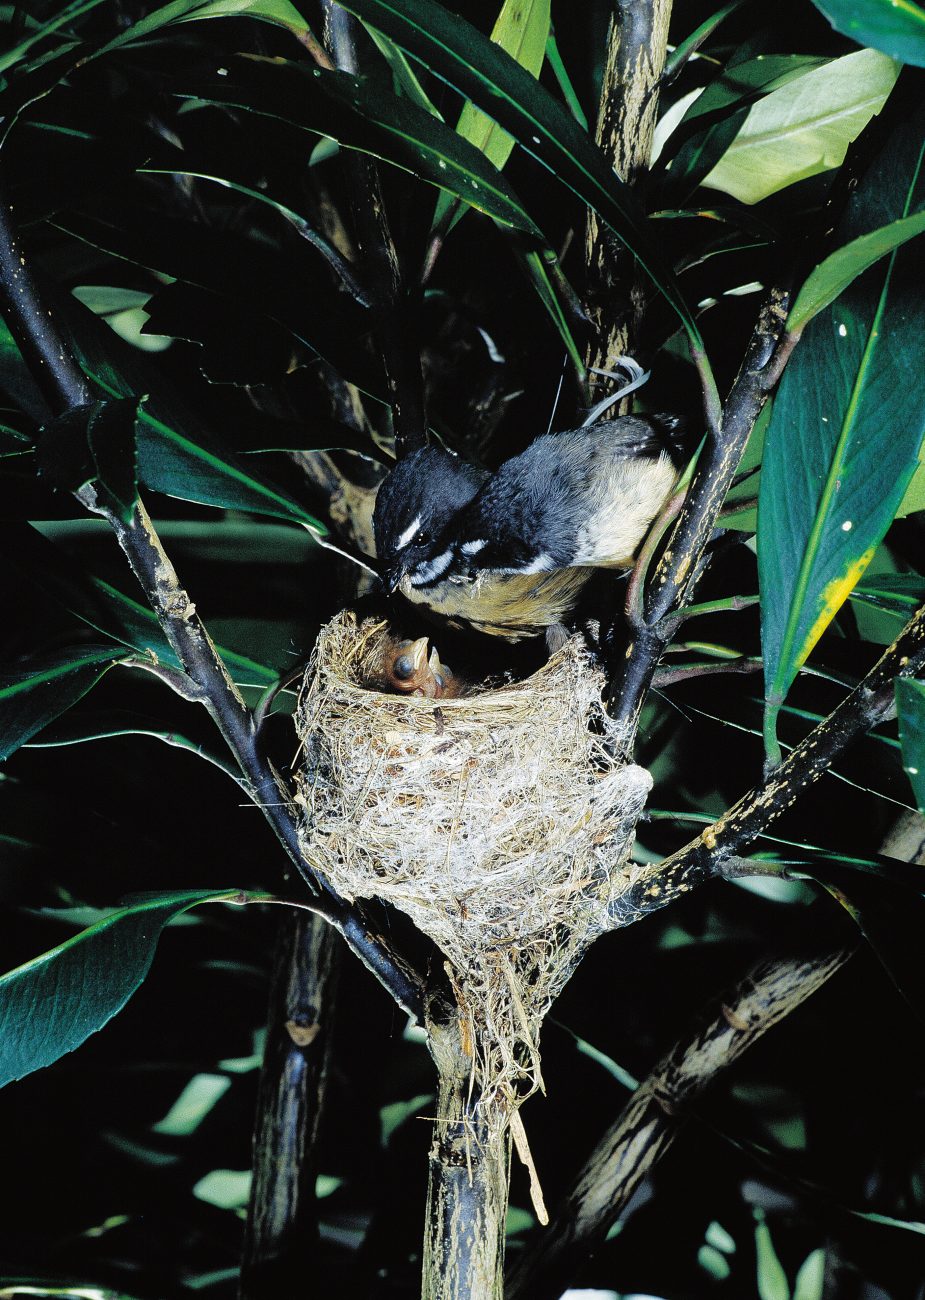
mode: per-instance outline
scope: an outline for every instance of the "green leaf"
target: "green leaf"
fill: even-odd
[[[145,359],[123,344],[82,305],[71,299],[68,303],[69,341],[82,367],[98,391],[112,399],[140,399],[136,426],[138,479],[146,487],[183,500],[232,509],[242,509],[300,524],[319,538],[327,537],[328,529],[289,494],[264,477],[254,466],[241,464],[236,456],[204,428],[182,399],[171,393],[164,395],[169,386],[151,382]],[[156,390],[157,395],[150,398],[140,396]]]
[[[588,121],[560,53],[554,31],[552,29],[547,39],[546,58],[569,109],[581,128],[588,131]]]
[[[21,572],[25,582],[36,584],[50,597],[97,631],[169,666],[180,668],[180,664],[151,609],[128,596],[105,580],[85,573],[72,563],[54,546],[44,540],[31,528],[19,526],[1,526],[0,537],[4,543],[6,561]],[[224,646],[216,646],[237,684],[266,686],[276,681],[279,674],[275,669]],[[55,524],[43,525],[48,534],[54,534]]]
[[[250,1170],[215,1169],[203,1176],[192,1188],[193,1196],[215,1206],[220,1209],[233,1210],[241,1209],[247,1205],[250,1195],[252,1175]]]
[[[58,30],[108,0],[77,0],[77,2],[67,5],[57,14],[46,22],[38,26],[19,42],[16,46],[0,55],[0,73],[3,73],[20,61],[34,45],[52,35]]]
[[[237,782],[241,781],[240,772],[221,754],[189,739],[173,729],[165,729],[161,720],[147,717],[127,710],[70,712],[44,728],[38,738],[27,743],[29,748],[44,748],[61,747],[104,739],[137,736],[154,738],[174,748],[184,750],[211,763]]]
[[[867,268],[905,242],[925,231],[925,211],[893,222],[870,233],[859,237],[834,252],[815,267],[802,286],[787,319],[787,330],[798,334],[817,313],[829,305]]]
[[[345,378],[384,400],[385,385],[380,366],[364,356],[362,340],[369,328],[368,311],[360,304],[357,282],[345,276],[345,264],[296,211],[305,199],[294,179],[305,166],[305,131],[273,118],[252,114],[249,130],[255,152],[272,160],[265,194],[241,183],[240,174],[249,175],[246,159],[233,149],[231,133],[217,130],[228,118],[224,113],[181,150],[160,142],[141,171],[146,173],[196,176],[246,194],[280,213],[305,238],[282,259],[259,238],[178,219],[165,200],[162,206],[143,206],[114,197],[107,203],[105,219],[72,212],[58,214],[56,222],[77,238],[138,265],[210,292],[233,320],[247,324],[249,335],[283,328],[313,353],[324,356]],[[156,391],[158,402],[168,406],[162,417],[184,429],[192,423],[172,396],[168,399],[162,377],[156,386],[140,378],[134,382],[136,392]],[[158,291],[149,301],[145,310],[156,317],[158,305],[175,286],[171,284]],[[329,270],[321,261],[331,264],[352,296],[348,298],[332,285]],[[119,366],[140,370],[136,356],[124,348]],[[96,347],[96,361],[111,358],[113,348]]]
[[[767,707],[765,721],[767,753],[775,756],[776,713],[796,673],[864,571],[893,519],[916,465],[925,430],[925,387],[909,382],[909,373],[925,353],[925,306],[918,288],[924,270],[920,246],[911,243],[870,269],[810,323],[785,372],[775,400],[764,453],[758,515],[758,548]],[[902,219],[925,208],[923,113],[900,126],[863,180],[839,232],[845,242],[884,224],[884,217]]]
[[[848,147],[885,103],[898,74],[899,66],[887,56],[872,50],[863,50],[838,58],[774,91],[752,107],[736,137],[719,162],[703,180],[703,185],[729,194],[747,204],[756,203],[788,185],[841,165]]]
[[[667,83],[674,79],[684,65],[726,18],[743,4],[745,0],[732,0],[703,21],[689,36],[679,43],[666,59],[662,80]]]
[[[75,297],[96,314],[105,320],[107,325],[122,339],[145,352],[163,352],[173,343],[171,338],[144,331],[149,319],[146,306],[152,295],[148,291],[128,290],[117,286],[85,285],[75,287],[72,291]]]
[[[434,1106],[434,1092],[416,1094],[408,1099],[385,1105],[379,1109],[380,1129],[380,1144],[384,1147],[388,1145],[392,1135],[405,1121],[413,1116],[420,1116],[424,1110]]]
[[[925,463],[920,452],[919,464],[909,484],[897,510],[897,518],[903,518],[912,513],[925,510]]]
[[[662,204],[677,204],[691,194],[716,165],[733,141],[746,119],[750,107],[762,95],[785,86],[816,68],[824,66],[825,60],[809,55],[760,55],[752,59],[734,55],[726,66],[705,89],[690,100],[679,123],[669,134],[659,157],[660,167],[670,159],[670,168],[663,178]],[[655,136],[660,137],[665,127],[660,123]]]
[[[396,44],[373,27],[367,25],[367,30],[372,40],[391,68],[397,92],[401,91],[420,108],[442,121],[443,117],[424,90],[419,79],[405,56]]]
[[[796,1276],[793,1293],[793,1300],[823,1300],[826,1262],[826,1252],[824,1248],[818,1248],[808,1255],[801,1266]]]
[[[537,80],[542,68],[550,25],[550,0],[505,0],[491,34],[491,40],[504,50]],[[514,139],[469,100],[463,105],[455,131],[482,152],[499,170],[503,168],[514,147]],[[441,195],[436,206],[433,225],[438,226],[449,213],[453,200],[446,195]],[[464,213],[457,211],[447,227],[447,233]]]
[[[186,891],[165,895],[123,908],[53,949],[0,977],[0,1087],[48,1065],[76,1048],[120,1011],[148,973],[162,928],[175,917],[203,901],[233,901],[241,896],[235,891]]]
[[[569,357],[577,374],[583,378],[585,373],[583,357],[573,335],[567,319],[546,269],[545,259],[555,260],[555,254],[550,250],[524,252],[518,248],[515,252],[535,291],[564,344]]]
[[[600,215],[637,259],[677,313],[696,352],[701,354],[703,345],[699,330],[672,271],[665,265],[633,192],[620,181],[598,148],[564,107],[512,58],[463,19],[430,0],[350,0],[342,6],[386,33],[391,39],[489,115],[529,153]]]
[[[851,595],[852,600],[883,610],[907,622],[919,607],[925,603],[925,578],[917,574],[878,574],[865,574],[855,587]]]
[[[757,1277],[757,1290],[760,1300],[790,1300],[790,1290],[786,1274],[774,1248],[769,1229],[764,1219],[763,1213],[756,1211],[756,1216],[761,1215],[756,1223],[755,1234]]]
[[[919,811],[925,815],[925,682],[901,678],[896,680],[895,687],[904,769],[910,781]]]
[[[54,655],[41,656],[0,672],[0,760],[6,759],[32,736],[82,698],[121,657],[112,646],[81,645],[57,651]]]
[[[884,52],[905,63],[925,67],[925,11],[911,0],[812,0],[837,31],[861,44]]]
[[[186,1085],[165,1116],[151,1127],[153,1132],[178,1137],[186,1137],[194,1132],[226,1092],[231,1084],[229,1076],[210,1073],[197,1073]]]
[[[119,401],[99,403],[91,410],[87,428],[87,440],[95,464],[97,496],[100,501],[125,523],[131,522],[137,498],[136,455],[135,427],[137,404],[133,398]]]
[[[231,105],[270,115],[304,130],[319,131],[347,147],[366,152],[420,176],[507,225],[539,238],[541,233],[501,174],[479,151],[434,116],[407,99],[386,93],[379,83],[344,72],[310,68],[283,60],[244,55],[229,61],[228,76],[205,82],[198,78],[193,96],[199,101]]]
[[[174,0],[129,26],[94,52],[90,57],[96,58],[155,34],[170,24],[218,18],[248,16],[283,26],[295,32],[307,32],[307,25],[298,12],[287,0]]]
[[[328,537],[328,529],[288,494],[277,488],[254,469],[241,463],[232,453],[197,430],[196,440],[159,418],[153,403],[141,405],[137,429],[139,478],[147,487],[178,499],[225,508],[240,509],[301,524],[318,538]]]

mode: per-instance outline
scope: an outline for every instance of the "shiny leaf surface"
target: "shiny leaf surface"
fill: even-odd
[[[880,50],[903,62],[925,67],[925,10],[913,0],[812,0],[837,31],[864,45]]]
[[[814,268],[801,288],[788,316],[787,327],[790,332],[799,332],[820,311],[829,305],[867,268],[908,240],[925,232],[925,213],[921,212],[901,219],[852,241],[832,254]]]
[[[175,916],[204,901],[232,900],[238,895],[228,891],[191,891],[167,895],[126,907],[0,978],[0,1087],[48,1065],[75,1049],[119,1012],[147,975],[162,930]]]
[[[369,153],[410,171],[505,224],[538,237],[539,231],[505,180],[479,150],[429,113],[407,99],[385,93],[381,86],[345,72],[310,69],[281,59],[271,60],[251,56],[231,61],[230,75],[205,82],[197,80],[196,99],[244,108],[276,117],[301,129],[319,132],[348,147]]]
[[[72,647],[0,670],[0,761],[7,758],[47,724],[62,714],[86,694],[121,657],[113,646],[83,645]]]
[[[543,64],[550,27],[550,0],[505,0],[490,38],[534,77],[538,78]],[[482,152],[499,169],[503,168],[514,147],[514,140],[498,124],[469,101],[462,107],[455,131]],[[439,225],[449,212],[452,201],[447,195],[441,195],[435,208],[434,225]],[[462,213],[456,213],[450,224],[450,230]]]
[[[718,189],[746,203],[755,203],[798,181],[839,166],[850,143],[884,104],[898,75],[898,65],[888,57],[874,50],[862,50],[835,60],[809,72],[766,96],[751,108],[737,136],[716,166],[702,181],[705,186]]]
[[[896,696],[904,769],[912,786],[919,811],[925,815],[925,682],[908,679],[897,679],[896,684]]]
[[[766,731],[769,752],[773,752],[776,713],[796,673],[864,571],[893,518],[914,471],[925,431],[925,389],[908,381],[910,369],[925,352],[925,308],[918,287],[924,264],[919,246],[910,243],[870,269],[808,326],[777,392],[765,446],[759,502],[758,547],[767,706]],[[859,187],[840,230],[845,242],[884,224],[884,215],[900,219],[925,208],[921,114],[898,129]]]
[[[699,331],[670,267],[665,266],[635,196],[616,176],[597,147],[568,111],[506,53],[462,19],[429,0],[352,0],[343,6],[380,29],[504,128],[522,147],[594,209],[635,256],[676,311],[695,347],[702,346]]]

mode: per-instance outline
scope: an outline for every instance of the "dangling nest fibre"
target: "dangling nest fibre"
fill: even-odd
[[[381,693],[368,685],[379,680],[388,625],[344,612],[323,629],[305,679],[296,720],[306,760],[298,778],[303,853],[342,897],[381,898],[406,912],[449,958],[451,980],[473,1044],[473,1070],[483,1102],[503,1117],[540,1083],[538,1040],[543,1017],[593,939],[610,926],[610,906],[632,882],[637,871],[628,860],[636,824],[652,782],[644,768],[614,765],[606,750],[607,722],[601,701],[603,679],[577,636],[527,680],[440,701]]]

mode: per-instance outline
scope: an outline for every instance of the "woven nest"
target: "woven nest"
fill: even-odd
[[[606,752],[606,718],[601,703],[602,676],[592,665],[580,638],[574,638],[530,679],[439,701],[385,694],[367,685],[380,680],[387,625],[342,613],[322,631],[302,690],[297,719],[305,757],[296,796],[303,809],[302,848],[307,858],[344,898],[379,898],[401,909],[438,945],[451,964],[451,979],[474,1046],[473,1067],[483,1101],[506,1113],[541,1083],[537,1042],[543,1017],[592,940],[610,926],[610,905],[632,882],[636,869],[627,862],[635,828],[652,780],[641,767],[613,765]]]

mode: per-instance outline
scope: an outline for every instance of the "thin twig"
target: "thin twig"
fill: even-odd
[[[730,661],[690,664],[675,668],[658,668],[653,676],[653,685],[659,689],[678,682],[720,674],[749,674],[761,671],[763,666],[763,660],[742,656]]]

